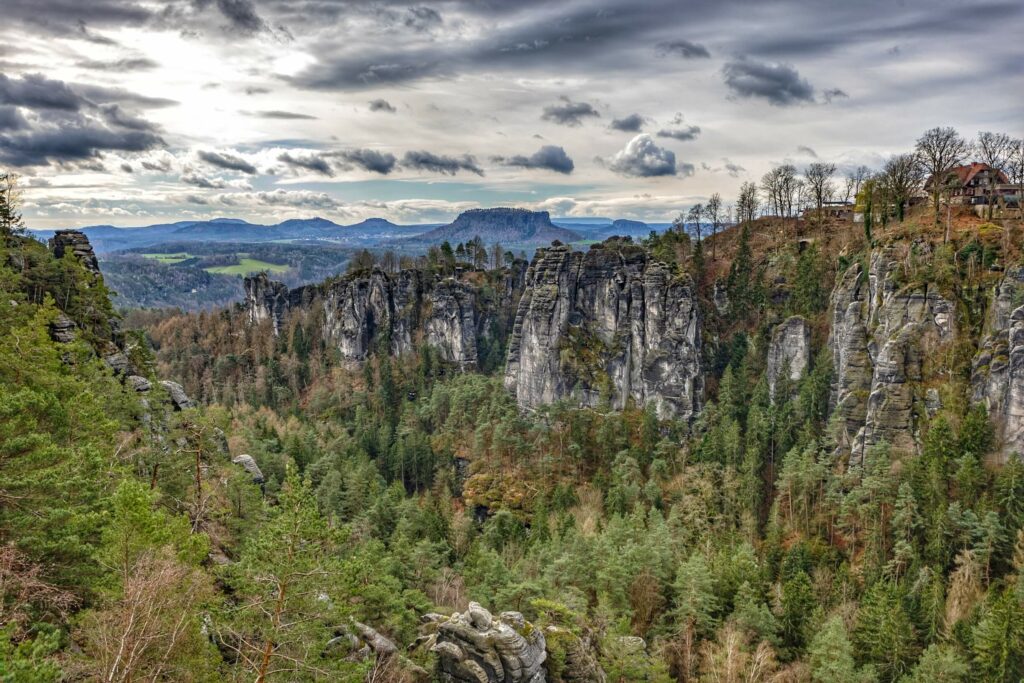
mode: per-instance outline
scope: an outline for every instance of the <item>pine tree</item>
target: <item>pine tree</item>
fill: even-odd
[[[814,636],[808,648],[808,662],[811,668],[812,680],[816,683],[866,683],[875,679],[872,669],[858,669],[854,659],[853,649],[841,617],[833,616],[826,621],[824,625]]]
[[[1024,606],[1015,591],[1009,587],[996,593],[990,600],[972,633],[972,649],[974,656],[974,661],[982,680],[1000,683],[1009,683],[1019,681],[1024,675]]]
[[[221,641],[237,654],[239,667],[253,677],[256,682],[317,680],[332,676],[356,676],[357,665],[322,656],[333,625],[343,623],[350,610],[349,602],[354,596],[342,593],[347,583],[339,552],[342,536],[330,528],[317,511],[310,486],[289,477],[284,483],[278,505],[267,509],[268,518],[244,547],[239,562],[223,568],[223,579],[230,588],[232,597],[215,622]]]

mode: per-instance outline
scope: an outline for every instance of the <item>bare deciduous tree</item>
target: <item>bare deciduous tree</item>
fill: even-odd
[[[753,221],[759,210],[760,203],[757,186],[752,182],[744,182],[741,187],[736,206],[737,221],[740,223],[748,223]]]
[[[723,221],[722,203],[720,194],[716,192],[709,199],[705,207],[704,214],[711,224],[713,241],[712,242],[712,259],[716,258],[716,240],[714,239]]]
[[[916,142],[916,152],[925,172],[930,176],[930,190],[933,202],[935,224],[940,222],[940,199],[946,188],[946,173],[963,161],[970,151],[970,145],[953,127],[936,127],[925,132]],[[945,242],[949,240],[949,228],[947,224]]]
[[[1020,218],[1024,221],[1024,138],[1017,138],[1012,141],[1008,167],[1011,181],[1017,188],[1016,195],[1019,214]]]
[[[848,202],[852,201],[856,201],[858,195],[859,195],[864,182],[871,176],[871,171],[867,166],[861,165],[846,174],[844,186],[844,201]]]
[[[86,672],[91,680],[101,680],[108,683],[128,683],[132,681],[193,680],[204,643],[196,620],[197,606],[212,597],[212,588],[201,572],[178,561],[170,547],[142,556],[126,580],[121,595],[100,609],[87,613],[83,621],[84,648],[94,669]]]
[[[892,202],[898,220],[903,222],[905,209],[915,191],[919,188],[922,181],[922,167],[916,154],[907,153],[894,156],[887,161],[880,176],[881,181],[885,188],[887,197]]]
[[[706,213],[703,205],[698,203],[689,209],[686,219],[687,223],[694,225],[696,232],[697,242],[700,242],[702,238],[702,230],[701,221]]]
[[[816,209],[816,218],[820,224],[822,217],[823,205],[834,196],[834,187],[832,181],[836,168],[833,163],[821,162],[816,162],[808,165],[804,175],[807,188]]]
[[[993,217],[993,213],[995,194],[995,187],[999,173],[1005,173],[1013,148],[1013,140],[1009,135],[1002,133],[980,132],[977,137],[975,147],[979,160],[989,166],[992,172],[988,176],[988,181],[986,189],[987,216],[990,221]]]

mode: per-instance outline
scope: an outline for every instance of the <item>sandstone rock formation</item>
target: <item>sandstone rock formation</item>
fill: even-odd
[[[66,253],[72,253],[85,267],[96,275],[100,275],[99,267],[97,258],[87,236],[82,232],[74,230],[60,230],[55,233],[54,237],[50,239],[49,244],[56,258],[63,258]]]
[[[925,399],[922,381],[930,378],[931,364],[938,351],[956,338],[955,306],[934,288],[927,285],[900,285],[898,280],[899,266],[889,249],[872,252],[867,269],[859,263],[853,265],[839,278],[831,298],[832,325],[830,343],[834,361],[832,404],[845,426],[840,445],[855,460],[859,460],[868,446],[885,441],[898,448],[913,448],[917,414],[914,404]]]
[[[151,383],[147,378],[137,375],[128,375],[125,380],[126,385],[137,393],[148,393],[151,389]]]
[[[436,631],[430,638],[429,649],[438,655],[438,680],[454,683],[542,683],[546,680],[544,664],[547,655],[543,631],[526,622],[519,612],[503,612],[496,618],[479,604],[471,602],[466,613],[455,613],[449,618],[438,615],[427,615]]]
[[[287,291],[282,284],[271,281],[263,274],[245,280],[247,314],[251,323],[272,319],[276,334],[289,311],[305,307],[314,301],[322,305],[321,329],[324,341],[345,360],[362,361],[383,342],[387,343],[387,351],[395,355],[412,352],[420,339],[438,350],[444,359],[466,369],[476,368],[479,360],[479,349],[489,338],[494,320],[503,318],[507,328],[522,286],[525,267],[515,266],[507,271],[499,292],[492,292],[474,283],[470,274],[441,278],[413,268],[390,274],[376,267],[370,271],[346,276],[315,287],[305,287]]]
[[[1024,268],[1011,269],[995,289],[985,325],[985,334],[972,364],[972,378],[973,400],[984,403],[995,426],[1003,462],[1012,455],[1024,456],[1024,304]]]
[[[72,319],[62,312],[58,312],[54,320],[50,325],[50,335],[53,340],[59,343],[71,343],[77,338],[77,325]]]
[[[613,408],[622,408],[630,399],[640,405],[653,404],[660,417],[690,418],[700,410],[703,386],[700,352],[701,341],[700,316],[690,278],[675,275],[667,265],[652,260],[643,248],[632,245],[630,241],[613,239],[582,253],[561,245],[539,250],[528,270],[509,345],[505,384],[522,407],[533,407],[575,395],[582,405],[595,406],[607,399]]]
[[[167,392],[174,409],[179,411],[188,409],[194,407],[194,404],[188,396],[181,385],[172,381],[164,380],[159,383]]]
[[[253,483],[262,485],[265,481],[264,475],[253,457],[247,454],[243,454],[232,458],[232,463],[240,465],[252,478]]]
[[[766,372],[770,395],[774,398],[777,384],[784,370],[788,368],[788,378],[795,382],[801,378],[810,365],[811,330],[807,320],[799,316],[793,316],[774,328],[768,350]]]

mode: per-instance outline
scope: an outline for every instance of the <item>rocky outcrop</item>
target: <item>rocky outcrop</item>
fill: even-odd
[[[82,232],[74,230],[58,230],[49,241],[49,245],[56,258],[63,258],[66,253],[71,253],[81,262],[84,267],[96,275],[100,275],[100,271],[97,258],[87,236]]]
[[[58,312],[54,319],[50,324],[50,336],[55,342],[62,343],[72,343],[77,337],[77,325],[72,319],[62,312]]]
[[[456,613],[448,618],[438,615],[427,615],[434,632],[426,645],[438,656],[438,680],[454,683],[542,683],[546,680],[544,664],[547,655],[543,631],[526,622],[519,612],[503,612],[496,618],[479,604],[471,602],[465,613]]]
[[[258,324],[268,320],[271,321],[275,336],[279,334],[282,320],[288,308],[288,287],[283,283],[270,280],[266,273],[261,272],[252,277],[244,278],[245,303],[249,324]]]
[[[146,393],[150,391],[152,386],[150,382],[147,378],[137,375],[128,375],[125,380],[125,385],[137,393]]]
[[[175,382],[167,380],[162,380],[159,383],[166,391],[174,409],[180,411],[191,408],[195,405],[186,393],[181,385]]]
[[[974,401],[984,403],[993,422],[1000,447],[1000,455],[1004,462],[1012,455],[1024,456],[1024,304],[1024,268],[1016,268],[1009,271],[994,291],[985,326],[985,333],[972,364],[972,391]]]
[[[841,420],[840,449],[849,452],[852,460],[859,460],[868,446],[885,441],[897,448],[914,448],[918,414],[916,404],[925,400],[923,382],[931,378],[932,362],[940,349],[956,338],[954,305],[934,288],[925,284],[900,286],[898,278],[899,266],[889,249],[872,252],[867,269],[860,263],[852,265],[840,278],[830,298],[832,323],[830,343],[834,361],[833,408]]]
[[[265,481],[264,475],[253,457],[247,454],[243,454],[232,458],[232,463],[240,465],[252,478],[253,483],[262,485]]]
[[[613,239],[582,253],[561,245],[539,250],[529,268],[511,336],[504,382],[522,407],[533,407],[575,395],[581,405],[595,406],[607,399],[613,408],[621,408],[631,400],[640,405],[652,404],[660,417],[690,418],[700,410],[703,386],[700,352],[700,315],[690,278],[674,274],[667,265],[651,259],[645,250],[626,240]]]
[[[809,367],[811,351],[811,331],[807,320],[799,316],[793,316],[774,328],[768,350],[766,372],[770,395],[774,400],[777,383],[786,371],[789,380],[796,381],[800,379]]]
[[[511,327],[511,315],[522,288],[526,264],[517,265],[503,271],[498,290],[478,284],[479,273],[461,273],[448,277],[439,277],[422,270],[409,269],[390,274],[378,268],[350,275],[316,286],[287,291],[282,284],[270,281],[262,274],[246,280],[246,311],[250,324],[272,319],[276,333],[291,310],[306,309],[315,301],[322,312],[321,329],[324,342],[347,361],[362,361],[384,344],[384,350],[394,355],[413,352],[421,339],[438,350],[443,359],[465,369],[477,368],[479,360],[479,348],[490,342],[495,320],[502,322],[498,329]]]

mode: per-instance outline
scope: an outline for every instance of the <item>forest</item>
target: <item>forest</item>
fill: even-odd
[[[906,213],[888,200],[881,219],[868,234],[851,223],[748,216],[702,240],[673,229],[638,245],[678,277],[693,279],[703,317],[707,400],[696,420],[660,419],[649,405],[582,407],[570,398],[525,412],[503,386],[500,360],[511,330],[495,329],[478,371],[462,371],[429,344],[395,357],[383,342],[362,364],[344,363],[320,333],[324,311],[316,305],[290,312],[276,336],[269,321],[252,324],[241,307],[194,313],[136,310],[117,316],[102,276],[68,252],[61,258],[21,233],[16,203],[5,203],[0,269],[0,681],[393,681],[442,680],[437,652],[423,646],[424,615],[463,612],[475,601],[496,613],[513,610],[547,637],[542,679],[550,681],[847,681],[914,682],[1019,681],[1024,667],[1024,461],[995,457],[997,438],[983,405],[970,399],[971,359],[981,336],[986,296],[1019,261],[1019,224],[1012,240],[965,211],[949,235],[935,225],[928,205]],[[884,247],[899,255],[898,282],[938,289],[956,303],[964,330],[951,352],[933,360],[938,407],[915,418],[914,448],[875,442],[856,458],[842,448],[830,338],[833,290],[843,275]],[[799,378],[768,377],[768,353],[774,327],[792,315],[808,320],[813,358]],[[477,278],[495,286],[513,265],[483,250]],[[120,353],[148,386],[132,391],[104,359]],[[447,276],[451,247],[413,265]],[[178,381],[192,400],[182,403],[161,379]],[[66,317],[75,323],[71,342],[54,335]],[[585,357],[587,348],[566,349],[565,359]],[[350,275],[375,267],[365,256]]]

